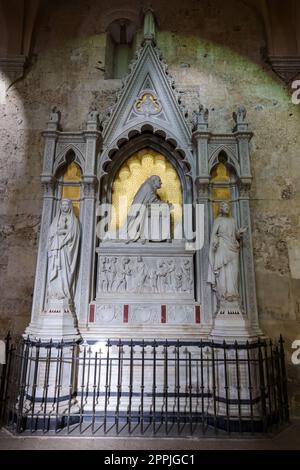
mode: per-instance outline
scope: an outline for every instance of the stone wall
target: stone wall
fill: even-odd
[[[218,133],[232,128],[232,113],[240,103],[246,106],[251,130],[255,133],[251,149],[253,177],[252,207],[256,277],[260,321],[266,333],[273,337],[281,333],[286,337],[288,356],[291,351],[291,341],[300,337],[300,170],[298,159],[300,118],[300,107],[292,104],[290,90],[282,84],[264,60],[265,34],[262,22],[254,9],[239,0],[213,1],[173,0],[171,12],[169,0],[152,1],[158,21],[157,42],[183,95],[183,98],[190,112],[200,101],[210,109],[210,128]],[[106,28],[114,19],[127,17],[140,26],[141,22],[141,6],[139,1],[120,1],[65,0],[54,4],[44,0],[34,35],[34,47],[24,77],[12,84],[2,73],[0,85],[0,239],[1,243],[0,260],[0,315],[1,337],[9,327],[15,334],[22,333],[29,322],[33,288],[41,205],[40,176],[43,147],[41,134],[52,106],[57,105],[62,113],[63,130],[76,130],[81,128],[87,113],[95,105],[102,113],[113,103],[121,81],[105,79]],[[293,413],[300,414],[300,397],[299,393],[300,367],[292,366],[288,357],[288,367]]]

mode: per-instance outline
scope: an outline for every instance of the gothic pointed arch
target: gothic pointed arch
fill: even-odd
[[[191,131],[185,109],[181,102],[180,95],[177,90],[158,49],[151,41],[146,41],[136,54],[136,59],[132,62],[130,72],[123,82],[123,87],[114,106],[109,111],[103,122],[103,151],[99,159],[98,174],[102,173],[113,152],[118,150],[121,144],[131,139],[133,135],[142,134],[145,129],[151,129],[154,135],[163,135],[165,140],[173,143],[178,151],[184,154],[193,176],[195,172],[195,166],[190,144],[191,138]]]

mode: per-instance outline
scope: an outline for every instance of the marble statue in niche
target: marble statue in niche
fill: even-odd
[[[71,200],[67,199],[63,199],[60,204],[59,210],[52,223],[49,230],[48,247],[48,274],[47,295],[48,308],[53,307],[59,301],[63,301],[64,306],[73,306],[73,291],[80,237],[80,230],[78,220],[74,214]]]
[[[239,261],[240,241],[247,228],[242,228],[238,229],[234,218],[229,215],[230,207],[227,202],[220,202],[219,215],[214,222],[211,237],[209,255],[209,271],[208,280],[216,294],[218,302],[218,313],[241,313],[239,286]]]
[[[119,231],[118,238],[127,242],[125,243],[134,242],[141,240],[144,244],[147,240],[162,241],[167,238],[163,238],[163,234],[170,233],[170,230],[164,230],[163,228],[167,226],[170,227],[170,211],[174,207],[170,203],[162,201],[156,192],[157,190],[161,188],[162,183],[160,177],[156,175],[152,175],[143,183],[135,195],[132,203],[129,209],[126,221]],[[163,226],[159,233],[151,234],[151,228],[159,226],[159,225]],[[152,220],[153,212],[156,217],[161,215],[161,224],[158,224]],[[157,207],[159,208],[159,213],[153,209]],[[149,224],[149,215],[151,215],[151,224]]]

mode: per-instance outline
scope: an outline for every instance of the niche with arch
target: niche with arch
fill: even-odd
[[[119,144],[119,148],[108,151],[109,160],[105,156],[99,166],[100,180],[100,192],[99,197],[100,203],[116,205],[116,199],[119,195],[128,197],[126,208],[121,214],[124,222],[127,213],[127,209],[141,185],[149,176],[157,174],[162,180],[162,188],[157,192],[163,201],[168,201],[174,205],[174,209],[171,213],[171,230],[175,239],[184,239],[183,227],[185,218],[192,215],[186,214],[183,208],[185,204],[192,210],[193,192],[193,181],[191,175],[191,168],[182,151],[176,147],[176,142],[166,141],[163,136],[146,131],[139,134],[132,135],[130,139]],[[115,217],[112,221],[112,228],[118,228],[123,223]]]
[[[56,196],[57,200],[66,199],[71,199],[75,215],[79,218],[80,212],[81,193],[82,177],[82,171],[79,165],[75,161],[75,154],[73,150],[70,150],[66,156],[66,160],[64,165],[59,168],[57,172],[57,185]]]
[[[238,197],[238,179],[237,174],[234,167],[228,162],[228,158],[226,152],[222,150],[219,154],[217,161],[211,170],[210,175],[210,191],[211,197],[213,218],[216,218],[218,214],[220,202],[225,201],[229,202],[231,206],[231,211],[235,212],[234,207],[236,204]]]
[[[116,229],[121,227],[125,221],[129,208],[138,189],[150,176],[157,175],[161,178],[162,186],[157,192],[162,201],[173,203],[174,208],[171,212],[171,221],[172,233],[175,225],[182,223],[182,191],[179,177],[174,167],[163,154],[149,148],[145,148],[132,154],[122,165],[118,171],[113,182],[112,189],[112,205],[114,209],[111,222],[111,228]],[[120,205],[120,204],[122,204],[122,211]]]

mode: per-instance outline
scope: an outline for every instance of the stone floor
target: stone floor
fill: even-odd
[[[300,420],[295,420],[287,427],[279,433],[273,435],[254,437],[239,437],[223,435],[218,437],[205,436],[188,438],[176,437],[161,437],[157,438],[149,437],[93,437],[89,436],[73,437],[59,437],[46,435],[41,437],[33,436],[14,436],[4,429],[0,430],[0,450],[7,450],[81,450],[180,450],[300,450]]]

